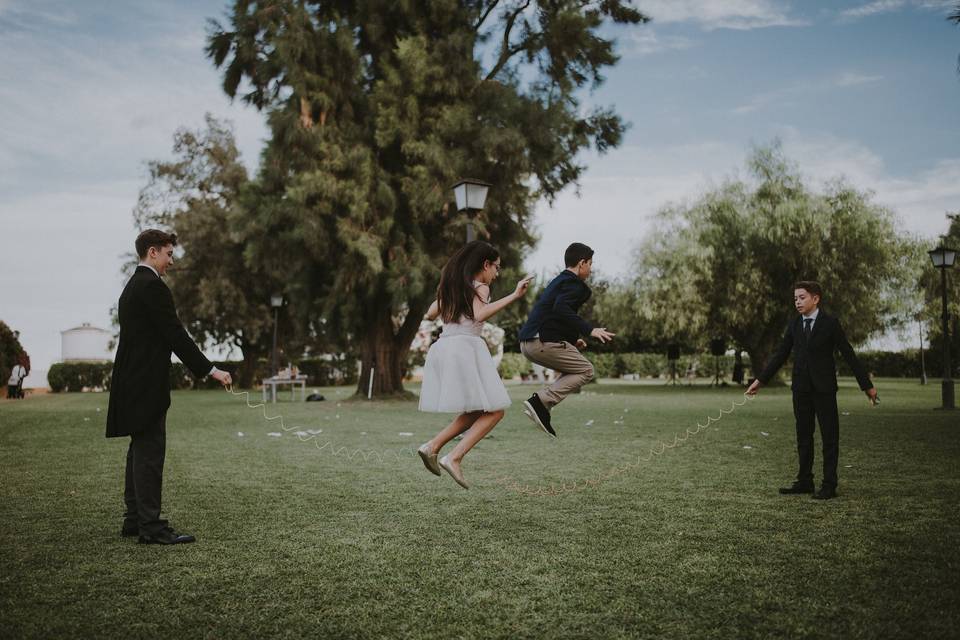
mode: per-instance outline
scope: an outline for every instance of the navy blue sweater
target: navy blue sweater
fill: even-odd
[[[542,342],[559,342],[566,341],[574,344],[581,335],[589,335],[593,327],[578,315],[579,308],[591,297],[591,291],[584,281],[570,271],[565,269],[551,281],[537,299],[526,322],[519,332],[519,341],[533,340],[538,334]]]

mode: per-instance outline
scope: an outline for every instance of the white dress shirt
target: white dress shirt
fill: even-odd
[[[810,326],[811,333],[812,331],[819,313],[819,308],[815,308],[813,312],[808,315],[804,315],[802,316],[804,320],[811,319]]]
[[[21,365],[17,364],[12,368],[11,375],[8,381],[8,386],[19,386],[20,380],[26,376],[26,372],[25,368]]]

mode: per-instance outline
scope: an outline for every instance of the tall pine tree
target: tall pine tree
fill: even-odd
[[[207,53],[223,72],[223,90],[268,112],[272,136],[264,152],[258,182],[260,199],[247,215],[247,238],[255,239],[257,253],[287,280],[286,293],[305,321],[323,318],[327,329],[358,345],[363,364],[359,388],[365,392],[371,369],[375,370],[373,390],[377,395],[402,392],[401,367],[424,312],[434,296],[442,264],[463,241],[467,221],[451,202],[451,185],[463,176],[493,183],[487,206],[474,220],[479,234],[501,248],[504,264],[519,263],[522,252],[534,242],[528,226],[536,201],[551,200],[565,187],[577,181],[584,169],[576,157],[589,146],[601,152],[619,144],[625,126],[611,108],[583,109],[578,94],[603,82],[602,69],[617,63],[613,39],[600,32],[608,23],[637,24],[648,20],[627,1],[440,0],[417,2],[386,0],[235,0],[227,27],[212,20]]]

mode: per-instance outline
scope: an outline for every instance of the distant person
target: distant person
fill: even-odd
[[[27,375],[27,369],[21,364],[17,362],[12,369],[8,380],[7,395],[7,399],[17,399],[23,397],[22,387],[23,381]]]
[[[533,394],[524,402],[525,414],[538,426],[551,436],[558,436],[551,422],[551,410],[569,394],[577,392],[594,377],[594,366],[580,351],[588,346],[581,336],[592,336],[604,343],[609,341],[616,335],[603,328],[595,328],[577,314],[591,295],[591,290],[584,281],[591,275],[594,251],[585,244],[575,242],[566,249],[564,259],[566,268],[550,282],[536,300],[526,322],[519,331],[520,348],[523,355],[532,362],[554,371],[558,377],[548,386]]]
[[[106,437],[130,436],[131,440],[127,451],[124,498],[126,506],[121,535],[138,537],[141,544],[174,544],[195,542],[194,536],[175,531],[161,516],[161,500],[165,446],[165,417],[170,404],[170,352],[175,353],[191,372],[199,378],[210,375],[225,386],[232,383],[230,374],[214,367],[189,336],[178,318],[172,295],[162,278],[173,261],[173,253],[177,235],[156,230],[146,230],[137,237],[134,245],[141,262],[124,288],[118,303],[118,314],[120,327],[119,342],[113,369],[106,430]]]
[[[746,393],[753,396],[772,378],[792,353],[793,359],[792,387],[799,468],[796,480],[791,486],[779,490],[781,494],[812,494],[815,499],[825,500],[837,497],[839,442],[839,421],[837,401],[837,382],[834,352],[838,350],[854,373],[859,385],[873,404],[877,404],[877,391],[848,341],[838,319],[819,309],[823,289],[817,282],[802,281],[794,284],[794,302],[798,315],[789,322],[778,349]],[[816,494],[813,473],[815,419],[820,424],[823,458],[823,480],[820,490]]]
[[[526,294],[531,277],[521,279],[512,293],[494,302],[490,302],[490,285],[499,275],[501,267],[500,254],[494,247],[483,241],[472,241],[461,248],[449,259],[442,271],[436,299],[427,312],[427,319],[434,320],[439,316],[444,321],[442,334],[427,352],[419,404],[420,411],[460,414],[433,438],[419,447],[418,453],[427,470],[439,476],[441,468],[465,489],[469,488],[460,468],[463,457],[499,423],[511,402],[486,343],[481,334],[483,323],[492,316]],[[437,456],[443,447],[462,432],[464,436],[454,449],[438,461]]]

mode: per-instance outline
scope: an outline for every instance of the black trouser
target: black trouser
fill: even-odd
[[[799,466],[797,481],[803,483],[813,483],[814,437],[815,419],[819,423],[823,445],[823,484],[835,488],[837,484],[837,472],[839,449],[839,419],[836,392],[805,392],[793,391],[793,398]]]
[[[140,535],[158,535],[167,525],[167,521],[160,519],[163,468],[165,457],[165,412],[156,423],[140,432],[131,435],[131,441],[127,452],[124,497],[126,508],[123,527],[131,529],[137,525]]]
[[[8,385],[7,390],[7,399],[15,399],[19,397],[18,386]]]

